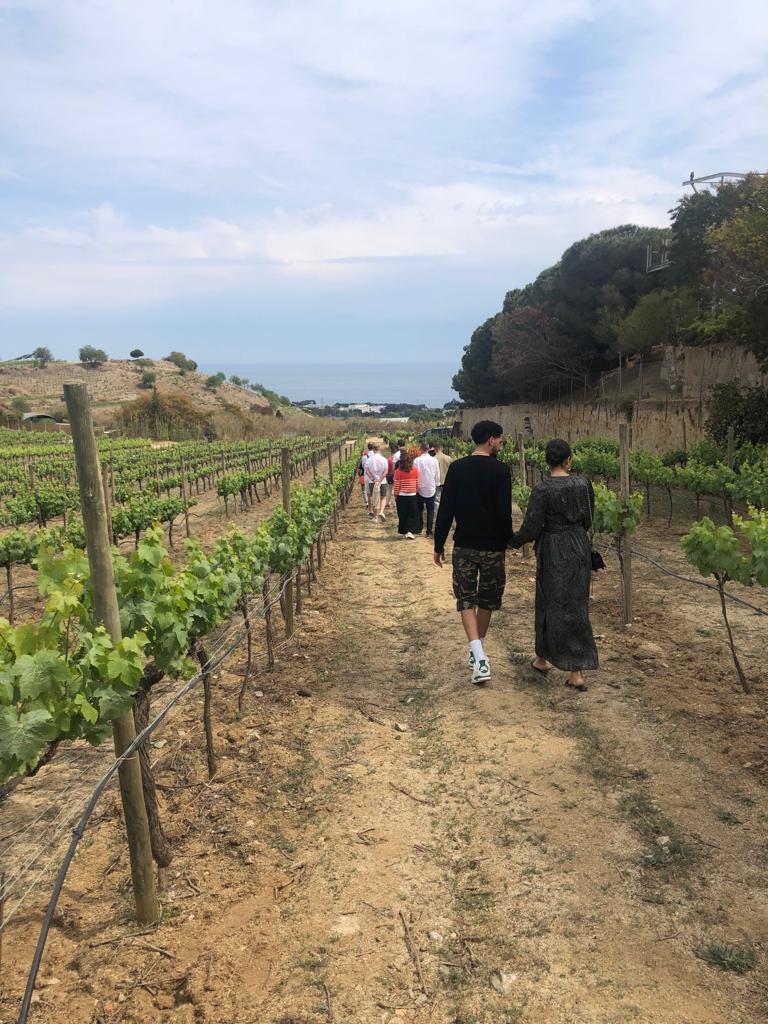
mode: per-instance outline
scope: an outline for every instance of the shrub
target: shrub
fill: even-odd
[[[79,358],[81,362],[93,367],[99,365],[108,361],[108,357],[104,350],[98,349],[90,345],[87,345],[80,348],[79,353]]]
[[[145,389],[153,388],[156,382],[156,373],[146,370],[142,373],[138,387]]]
[[[174,364],[182,371],[195,371],[197,368],[197,363],[193,360],[189,358],[182,352],[172,351],[166,358],[166,360]]]
[[[208,376],[204,385],[207,390],[212,391],[216,391],[221,384],[225,382],[226,378],[223,373],[220,372],[216,374]]]
[[[32,353],[32,357],[35,361],[37,366],[40,368],[45,368],[48,363],[52,361],[53,357],[49,348],[40,346],[35,349]]]
[[[29,402],[23,395],[18,395],[13,398],[10,404],[13,412],[20,416],[25,413],[29,412],[31,407]]]
[[[716,385],[712,388],[710,396],[710,413],[706,428],[710,437],[721,444],[726,443],[729,426],[733,426],[737,441],[764,444],[768,444],[768,388],[743,386],[735,379],[730,382]]]

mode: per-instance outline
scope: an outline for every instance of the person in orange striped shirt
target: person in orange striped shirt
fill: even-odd
[[[396,466],[394,476],[394,490],[395,500],[398,516],[398,534],[404,539],[415,539],[415,534],[418,529],[418,500],[417,493],[419,477],[418,468],[414,467],[411,455],[405,449],[401,449],[400,458]]]

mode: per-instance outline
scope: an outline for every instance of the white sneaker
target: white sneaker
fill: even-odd
[[[415,539],[415,535],[411,532],[407,532],[405,536],[406,536],[406,539],[411,539],[411,540]]]
[[[383,521],[386,519],[385,514],[382,510],[382,512],[379,512],[379,518]]]
[[[491,672],[488,660],[487,658],[479,660],[472,670],[472,682],[476,685],[483,685],[491,679]]]

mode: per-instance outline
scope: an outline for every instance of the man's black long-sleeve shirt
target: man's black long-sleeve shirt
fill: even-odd
[[[455,546],[491,551],[504,551],[512,536],[511,500],[511,476],[508,466],[491,457],[483,455],[472,455],[454,461],[448,469],[441,496],[434,534],[434,551],[442,553],[454,518],[456,523],[454,542]]]

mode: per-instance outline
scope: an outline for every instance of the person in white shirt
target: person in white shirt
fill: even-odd
[[[378,452],[378,447],[374,444],[370,453],[364,464],[364,472],[366,483],[365,487],[371,519],[385,519],[384,511],[387,499],[387,484],[386,479],[388,468],[387,459]]]
[[[361,490],[365,507],[369,509],[369,498],[367,484],[364,471],[366,462],[372,453],[373,446],[372,443],[368,443],[367,447],[363,452],[361,456],[359,467]]]
[[[426,537],[432,537],[435,511],[435,498],[437,489],[440,484],[440,466],[436,458],[429,454],[428,445],[423,442],[419,445],[421,454],[414,460],[414,465],[418,470],[419,474],[418,491],[419,528],[418,533],[422,532],[424,525],[424,508],[427,512]]]

